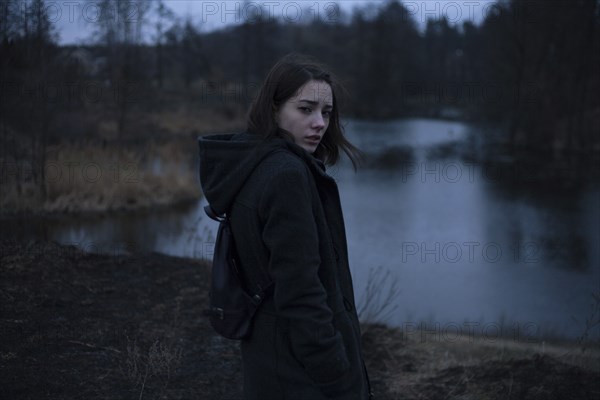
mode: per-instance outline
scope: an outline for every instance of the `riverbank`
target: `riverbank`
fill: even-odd
[[[60,135],[43,139],[5,126],[0,142],[5,150],[0,155],[0,180],[2,187],[0,194],[0,215],[57,214],[75,214],[146,210],[188,203],[199,200],[202,196],[198,180],[197,159],[197,138],[203,135],[222,132],[234,132],[243,129],[245,119],[242,110],[237,108],[222,110],[218,109],[196,108],[189,103],[152,112],[133,111],[127,131],[120,134],[114,121],[103,119],[99,110],[90,110],[77,116],[75,125],[68,124],[59,129]]]
[[[137,398],[150,399],[240,399],[241,365],[237,343],[223,339],[215,334],[201,314],[208,301],[209,265],[203,261],[170,257],[154,253],[114,256],[86,254],[72,247],[38,243],[26,245],[2,241],[0,295],[2,341],[0,345],[0,383],[7,398],[90,399]],[[399,330],[377,325],[363,325],[366,360],[378,399],[593,399],[600,393],[599,348],[589,348],[584,351],[576,344],[528,343],[524,341],[493,341],[464,337],[448,339],[435,335],[407,335]]]
[[[110,211],[130,211],[175,205],[199,199],[201,195],[196,169],[192,168],[196,154],[191,149],[196,141],[187,137],[164,142],[151,141],[128,146],[111,143],[93,142],[82,144],[63,144],[50,146],[46,151],[43,171],[28,162],[3,161],[1,173],[3,184],[0,206],[3,214],[28,213],[96,213]]]

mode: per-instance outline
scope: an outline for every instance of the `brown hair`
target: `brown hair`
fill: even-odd
[[[344,129],[340,123],[338,102],[336,98],[336,91],[343,90],[337,79],[321,64],[306,56],[292,53],[281,58],[271,69],[253,102],[248,115],[248,132],[262,136],[266,139],[273,137],[284,137],[293,141],[292,134],[278,127],[275,117],[276,111],[289,99],[298,93],[299,89],[310,80],[324,82],[330,85],[333,96],[333,107],[328,127],[321,142],[315,151],[314,156],[329,165],[338,163],[341,148],[351,160],[355,170],[362,161],[364,156],[362,152],[348,141],[344,136]]]

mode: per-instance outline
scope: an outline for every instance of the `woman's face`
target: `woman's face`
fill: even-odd
[[[331,87],[327,82],[311,80],[299,89],[297,95],[287,100],[276,113],[276,120],[279,127],[288,131],[292,134],[296,144],[308,151],[310,154],[314,152],[322,139],[328,127],[333,106],[332,93]]]

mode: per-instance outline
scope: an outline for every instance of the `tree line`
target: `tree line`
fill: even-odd
[[[10,147],[5,134],[8,130],[23,133],[33,154],[41,154],[49,141],[94,134],[93,121],[109,119],[115,123],[119,138],[133,137],[138,126],[130,121],[132,113],[154,112],[183,102],[235,112],[236,107],[245,108],[274,60],[291,51],[309,54],[331,66],[348,90],[345,107],[347,116],[372,119],[420,116],[481,120],[502,126],[503,139],[509,146],[545,151],[590,152],[600,145],[596,131],[600,121],[600,79],[598,73],[600,50],[600,8],[598,0],[498,0],[478,26],[472,22],[453,23],[444,17],[427,21],[422,32],[410,11],[400,2],[393,0],[356,8],[351,14],[336,8],[336,18],[313,18],[292,22],[263,13],[240,16],[240,23],[208,32],[196,16],[177,17],[164,0],[136,2],[136,20],[110,17],[116,12],[126,13],[132,2],[113,0],[91,0],[107,17],[94,22],[88,45],[59,45],[56,26],[50,21],[44,0],[4,0],[0,7],[0,79],[2,83],[1,120],[4,153]]]

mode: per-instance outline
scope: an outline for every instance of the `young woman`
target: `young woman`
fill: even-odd
[[[249,112],[247,133],[206,136],[200,139],[200,178],[204,194],[216,213],[230,212],[231,225],[242,269],[247,280],[252,283],[259,274],[265,274],[272,283],[268,295],[255,314],[251,336],[241,342],[244,377],[244,398],[248,400],[287,399],[291,400],[350,399],[362,400],[371,398],[369,382],[361,351],[360,330],[349,267],[344,223],[336,181],[326,173],[325,165],[334,165],[339,159],[340,151],[346,152],[356,168],[361,152],[346,140],[340,124],[334,77],[322,66],[302,56],[288,55],[279,61],[270,71]]]

